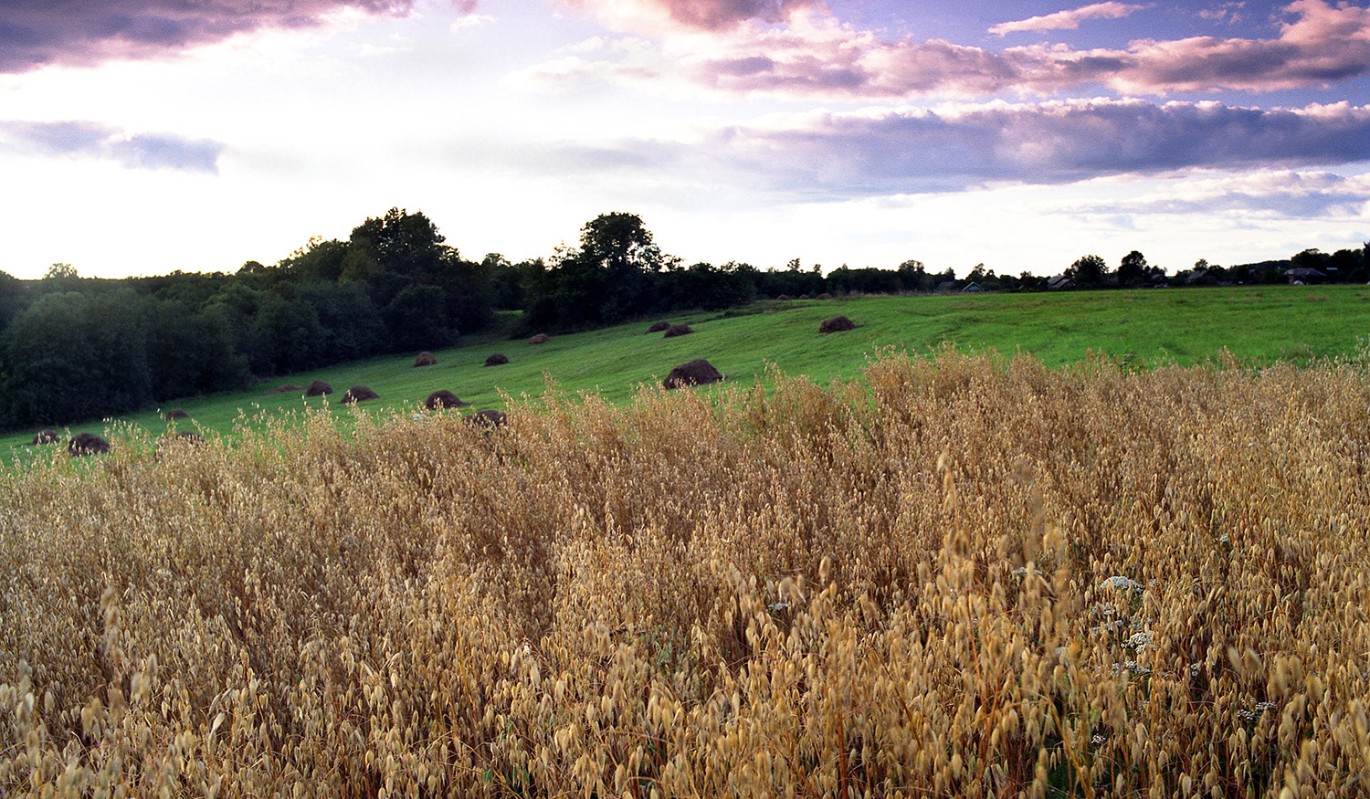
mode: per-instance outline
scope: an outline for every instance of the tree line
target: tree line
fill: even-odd
[[[1082,256],[1057,277],[999,275],[979,264],[962,279],[951,268],[935,273],[913,259],[893,269],[802,267],[798,258],[779,269],[760,269],[742,262],[686,264],[662,251],[638,215],[610,212],[585,223],[576,246],[559,248],[551,257],[512,263],[496,253],[475,261],[462,257],[425,215],[396,208],[356,226],[346,240],[317,238],[271,267],[251,260],[235,273],[185,273],[111,280],[81,278],[70,265],[55,264],[41,280],[22,281],[0,271],[0,427],[62,424],[128,412],[177,398],[245,388],[259,379],[378,355],[434,349],[454,344],[459,336],[490,331],[503,312],[521,312],[507,328],[513,335],[580,330],[683,309],[720,310],[768,298],[974,290],[1013,291],[1262,282],[1366,282],[1370,247],[1327,254],[1308,249],[1288,260],[1226,268],[1201,262],[1172,276],[1133,251],[1113,270],[1097,255]]]

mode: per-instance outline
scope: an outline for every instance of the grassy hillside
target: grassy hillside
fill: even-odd
[[[503,406],[502,394],[539,396],[548,378],[571,392],[594,391],[613,403],[624,402],[643,385],[656,385],[676,363],[707,357],[734,382],[765,379],[770,363],[791,375],[806,375],[818,382],[855,376],[880,347],[922,355],[948,342],[965,351],[1029,352],[1050,367],[1079,361],[1091,350],[1138,365],[1188,364],[1214,358],[1224,347],[1241,360],[1259,364],[1279,361],[1308,362],[1313,359],[1356,352],[1370,331],[1370,288],[1362,286],[1268,287],[1043,294],[882,297],[763,303],[725,314],[697,313],[672,318],[692,325],[696,334],[668,340],[645,333],[645,322],[554,338],[546,345],[530,346],[523,340],[487,340],[437,352],[438,366],[413,369],[411,355],[368,360],[274,379],[247,392],[166,403],[189,411],[193,426],[222,433],[230,431],[240,414],[277,413],[322,406],[322,400],[303,400],[298,393],[268,396],[263,392],[282,383],[306,384],[317,377],[335,386],[334,406],[348,385],[365,384],[382,397],[366,405],[371,412],[415,409],[432,390],[449,389],[478,408]],[[859,326],[853,331],[825,336],[815,333],[821,319],[846,314]],[[0,437],[0,452],[26,457],[32,430]],[[131,415],[126,421],[155,433],[165,429],[157,410]],[[507,354],[509,365],[483,368],[484,357],[495,350]],[[107,430],[108,423],[95,420],[70,430]]]

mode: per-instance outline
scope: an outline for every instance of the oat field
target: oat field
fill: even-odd
[[[821,385],[773,374],[769,389],[644,391],[628,405],[555,394],[510,409],[506,428],[476,429],[454,414],[361,418],[345,433],[324,413],[299,426],[269,425],[153,453],[132,431],[107,457],[51,460],[0,475],[0,796],[762,797],[1355,796],[1370,792],[1370,383],[1363,360],[1252,369],[1234,363],[1133,372],[1101,359],[1054,371],[1028,356],[1005,359],[946,351],[926,360],[886,354],[856,379]]]

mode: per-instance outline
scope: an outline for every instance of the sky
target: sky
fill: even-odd
[[[963,275],[979,263],[999,273],[1057,274],[1083,254],[1099,254],[1112,266],[1133,249],[1173,273],[1204,259],[1225,266],[1288,256],[1313,246],[1328,252],[1370,241],[1370,7],[1358,2],[1062,2],[1023,0],[5,0],[0,6],[0,272],[34,279],[59,262],[96,277],[235,270],[248,260],[274,264],[317,237],[345,239],[353,227],[394,207],[425,213],[466,257],[547,258],[601,212],[637,212],[664,251],[693,262],[894,267],[910,258]]]

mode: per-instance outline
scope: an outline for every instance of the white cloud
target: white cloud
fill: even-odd
[[[1063,11],[995,25],[988,29],[990,33],[1001,36],[1017,32],[1034,32],[1077,29],[1082,21],[1093,19],[1116,19],[1126,17],[1149,6],[1109,1],[1087,5],[1076,9]]]

